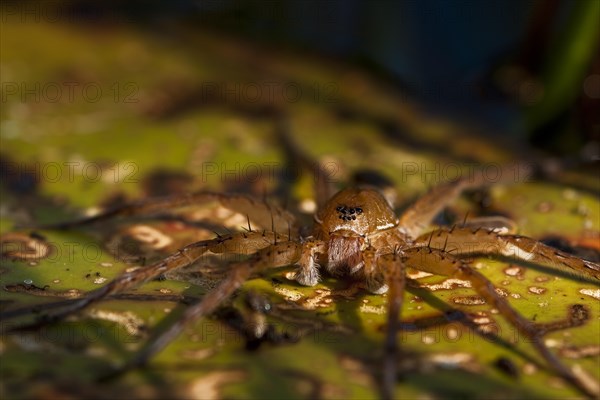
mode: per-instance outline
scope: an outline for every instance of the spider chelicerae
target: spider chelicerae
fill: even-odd
[[[232,195],[204,192],[191,195],[152,199],[118,207],[90,218],[51,226],[56,229],[63,229],[119,216],[152,214],[160,210],[182,207],[217,200],[223,207],[247,216],[247,229],[190,244],[161,261],[126,273],[45,318],[44,323],[53,322],[114,294],[121,293],[168,272],[191,265],[206,253],[234,253],[248,256],[231,264],[226,277],[213,289],[186,309],[179,320],[143,347],[120,371],[141,365],[166,346],[190,323],[213,312],[253,275],[269,269],[293,265],[298,266],[292,276],[300,285],[315,286],[320,280],[320,274],[325,273],[342,279],[361,280],[369,292],[380,294],[387,292],[387,323],[382,375],[383,398],[392,398],[396,376],[398,349],[397,338],[408,268],[468,281],[476,292],[523,335],[528,338],[553,371],[588,396],[598,396],[598,389],[584,380],[550,351],[542,339],[549,329],[523,317],[495,289],[492,283],[472,266],[470,260],[477,256],[487,256],[530,266],[535,265],[583,277],[596,281],[600,280],[600,265],[558,250],[530,238],[514,234],[514,225],[505,218],[475,218],[450,227],[432,228],[433,219],[465,190],[485,185],[483,174],[437,185],[398,216],[385,197],[373,187],[363,186],[344,189],[330,197],[325,190],[318,196],[313,228],[309,234],[301,236],[294,215],[275,205],[246,195]],[[265,221],[271,221],[271,230],[257,229]]]

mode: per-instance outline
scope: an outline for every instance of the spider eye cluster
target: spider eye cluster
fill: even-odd
[[[354,220],[356,219],[356,215],[360,215],[363,211],[361,207],[348,207],[344,205],[343,205],[336,207],[336,211],[340,212],[339,213],[339,219],[341,219],[347,221]]]

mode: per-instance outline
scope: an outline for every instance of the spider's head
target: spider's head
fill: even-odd
[[[318,213],[314,218],[320,227],[321,232],[326,238],[331,235],[349,237],[365,237],[378,232],[398,225],[398,219],[384,197],[377,190],[361,188],[349,188],[341,191],[332,197]]]

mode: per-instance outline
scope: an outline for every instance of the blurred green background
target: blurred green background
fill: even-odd
[[[519,161],[533,166],[536,174],[522,177],[522,183],[471,193],[446,210],[437,223],[450,223],[469,215],[505,215],[518,222],[519,232],[592,260],[600,259],[599,143],[600,59],[598,53],[600,7],[598,1],[301,1],[178,1],[170,2],[104,2],[54,1],[2,2],[0,40],[0,146],[1,183],[0,230],[3,235],[33,233],[17,225],[58,222],[135,199],[200,190],[252,193],[283,204],[310,227],[314,180],[281,146],[277,133],[284,129],[302,153],[326,166],[336,188],[357,180],[390,181],[398,190],[399,210],[436,182],[454,178],[455,172]],[[144,370],[135,371],[114,382],[99,384],[94,379],[111,365],[125,359],[156,330],[164,329],[186,302],[208,290],[211,281],[192,272],[149,283],[125,297],[102,302],[79,317],[30,334],[3,336],[0,342],[0,394],[6,398],[377,398],[383,335],[385,297],[367,294],[355,285],[329,278],[315,288],[302,288],[284,277],[291,267],[252,280],[216,315],[198,322]],[[396,394],[401,398],[566,398],[579,394],[548,372],[530,345],[486,305],[460,304],[473,291],[457,287],[447,290],[413,289],[406,294],[401,343],[405,352]],[[130,239],[133,222],[118,220],[70,231],[35,230],[54,246],[50,257],[25,261],[3,256],[0,266],[0,311],[23,313],[19,319],[2,320],[3,327],[32,319],[47,304],[92,290],[129,267],[161,258],[191,241],[214,237],[212,230],[169,221],[146,221],[142,225],[170,243],[160,249]],[[593,380],[600,379],[600,305],[596,286],[478,259],[477,266],[509,296],[511,303],[530,319],[545,322],[565,319],[569,305],[583,304],[592,316],[584,326],[551,333],[546,340],[566,364],[579,366]],[[269,299],[273,310],[267,317],[277,334],[253,350],[236,321],[248,313],[247,295]],[[469,326],[443,317],[454,307],[483,322]],[[428,286],[445,281],[438,276],[418,280]],[[226,224],[232,230],[245,223],[231,217]],[[192,211],[214,220],[218,211]],[[481,333],[487,329],[499,334],[495,341]]]

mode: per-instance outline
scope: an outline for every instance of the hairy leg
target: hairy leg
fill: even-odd
[[[56,313],[46,316],[40,321],[24,327],[16,327],[12,330],[29,329],[57,321],[65,317],[105,298],[110,295],[121,293],[139,285],[164,273],[192,264],[208,251],[220,253],[251,254],[270,245],[270,244],[287,240],[286,236],[269,232],[259,232],[253,231],[236,233],[219,237],[215,239],[197,242],[189,245],[159,262],[122,274],[104,286],[89,293],[84,297],[70,304]]]
[[[289,163],[294,167],[299,166],[310,174],[314,181],[315,198],[318,210],[324,206],[327,201],[334,195],[334,188],[332,184],[332,174],[336,171],[327,171],[318,161],[313,159],[300,148],[294,141],[290,132],[290,123],[289,118],[284,117],[279,119],[276,131],[278,138]]]
[[[459,226],[463,228],[472,229],[472,230],[479,229],[491,230],[496,232],[500,234],[515,234],[518,228],[516,222],[504,217],[500,216],[491,216],[485,217],[466,218]]]
[[[287,232],[291,228],[295,228],[295,219],[292,214],[276,205],[250,196],[238,194],[224,194],[208,192],[199,192],[194,194],[147,199],[107,210],[95,216],[67,222],[52,224],[36,227],[43,229],[66,229],[106,220],[120,216],[149,216],[163,213],[180,208],[194,206],[213,201],[218,201],[223,207],[246,216],[253,222],[266,221],[272,222],[272,229],[278,232]]]
[[[303,245],[301,257],[298,263],[298,268],[294,274],[294,279],[300,284],[306,286],[314,286],[319,282],[320,278],[319,271],[318,272],[319,265],[317,261],[318,254],[325,253],[326,247],[324,242],[316,239],[308,239]]]
[[[378,264],[377,251],[373,246],[369,246],[362,251],[362,257],[364,264],[363,271],[367,288],[371,293],[380,294],[386,293],[389,289],[387,284],[385,275],[382,269]]]
[[[369,237],[368,245],[361,253],[364,264],[362,271],[364,275],[367,288],[370,292],[377,294],[382,294],[387,292],[388,288],[385,275],[383,271],[380,267],[377,262],[380,256],[387,254],[392,254],[396,253],[398,249],[406,246],[406,236],[398,229],[394,228]]]
[[[484,276],[463,261],[444,251],[425,247],[417,247],[405,250],[403,256],[406,266],[435,274],[453,277],[471,282],[474,290],[485,299],[487,304],[493,307],[525,337],[529,339],[538,352],[555,372],[587,396],[594,397],[600,394],[599,387],[593,387],[580,378],[548,349],[543,340],[543,336],[547,331],[524,317],[511,307],[508,301],[497,293],[492,283]]]
[[[383,390],[382,397],[385,399],[393,399],[395,383],[397,378],[397,359],[398,353],[397,334],[403,302],[406,277],[404,266],[404,262],[398,254],[394,253],[384,255],[378,258],[377,263],[378,267],[385,275],[388,288],[387,301],[387,323],[385,344],[384,351],[383,376]]]
[[[291,241],[286,241],[270,245],[252,255],[249,259],[232,265],[230,274],[215,288],[208,293],[197,302],[187,307],[179,320],[165,331],[148,343],[124,368],[127,369],[145,364],[151,357],[160,351],[172,341],[190,324],[198,319],[211,313],[249,278],[252,273],[257,273],[267,269],[285,266],[297,262],[301,255],[302,250],[301,245]]]
[[[436,186],[427,193],[421,197],[402,214],[400,218],[400,226],[409,237],[416,237],[428,227],[437,214],[456,199],[466,188],[470,187],[467,181],[457,181]]]
[[[410,237],[414,238],[421,234],[431,223],[435,216],[451,203],[465,190],[481,187],[491,184],[504,183],[515,183],[527,176],[529,171],[525,166],[517,164],[510,168],[508,166],[502,167],[493,182],[487,180],[484,171],[474,171],[471,177],[463,177],[453,182],[444,183],[434,187],[427,193],[421,197],[400,216],[400,225]]]
[[[509,259],[529,265],[537,265],[547,268],[550,272],[554,271],[587,278],[597,282],[600,278],[600,264],[582,259],[553,248],[528,237],[516,235],[502,235],[493,230],[454,227],[436,230],[421,236],[415,241],[414,246],[445,250],[458,257],[483,255],[501,259]]]

